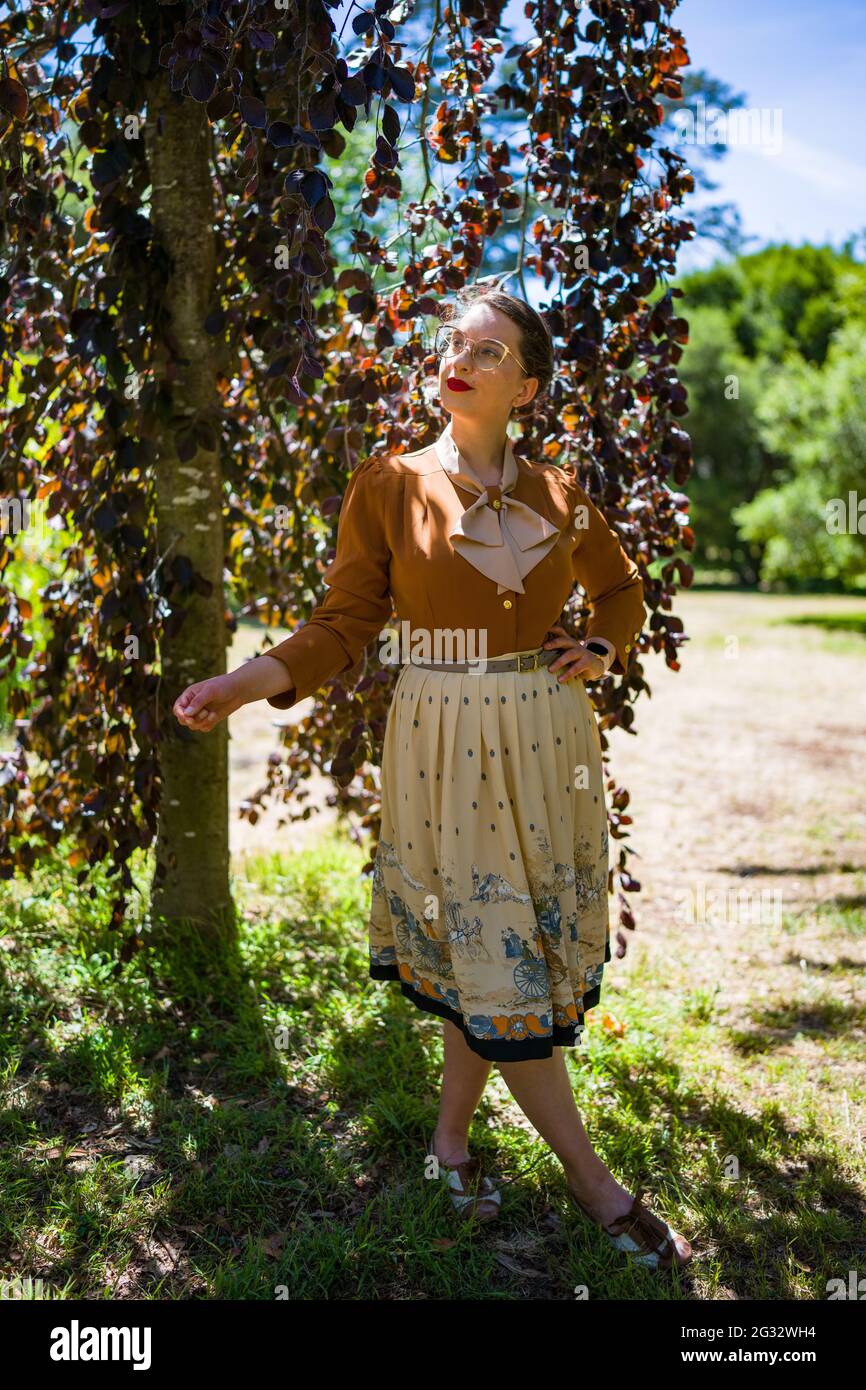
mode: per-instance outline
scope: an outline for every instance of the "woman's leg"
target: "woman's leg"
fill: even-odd
[[[569,1184],[578,1198],[602,1224],[607,1224],[630,1209],[633,1197],[614,1177],[592,1147],[576,1106],[562,1048],[555,1047],[551,1058],[497,1064],[508,1088],[518,1105],[561,1162]]]
[[[452,1164],[461,1162],[469,1157],[468,1138],[471,1121],[482,1095],[493,1063],[475,1054],[468,1046],[461,1030],[448,1020],[443,1020],[444,1066],[438,1121],[432,1140],[433,1152],[444,1162]]]

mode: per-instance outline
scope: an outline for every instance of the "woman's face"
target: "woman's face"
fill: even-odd
[[[525,376],[514,356],[507,354],[500,365],[488,371],[473,361],[471,345],[468,341],[458,354],[440,358],[438,378],[441,404],[454,416],[483,420],[498,428],[507,422],[513,407],[527,404],[538,390],[538,378]],[[494,338],[507,345],[523,361],[519,324],[501,311],[482,303],[473,306],[454,323],[468,338],[477,342],[484,338]],[[467,391],[449,386],[449,379],[462,381],[473,389]]]

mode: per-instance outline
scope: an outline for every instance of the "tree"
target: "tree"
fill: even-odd
[[[130,885],[129,855],[156,842],[154,900],[162,916],[222,920],[228,879],[225,733],[205,739],[177,727],[170,705],[185,682],[224,670],[226,576],[244,613],[292,628],[316,603],[346,476],[363,455],[421,444],[436,426],[420,387],[435,368],[427,327],[442,298],[471,280],[515,219],[517,284],[528,267],[556,288],[546,309],[559,354],[559,371],[545,414],[517,449],[579,460],[584,482],[646,572],[650,646],[675,665],[683,624],[669,612],[678,579],[688,583],[688,567],[669,555],[683,535],[678,492],[690,468],[688,436],[675,424],[686,404],[675,374],[688,329],[664,283],[693,224],[674,215],[694,181],[683,158],[653,143],[664,97],[678,100],[688,51],[670,20],[676,0],[599,0],[527,7],[537,35],[506,50],[511,74],[492,86],[504,4],[483,0],[439,10],[417,64],[404,57],[402,11],[381,0],[351,18],[357,45],[343,57],[323,0],[192,0],[184,4],[85,1],[12,10],[0,23],[3,254],[0,293],[7,312],[0,347],[0,398],[8,400],[0,495],[34,497],[74,532],[62,582],[48,583],[40,606],[50,637],[36,648],[0,557],[0,616],[7,672],[26,662],[29,683],[9,693],[19,741],[1,780],[0,875],[28,870],[37,854],[68,836],[84,882],[90,863],[108,861],[118,878],[113,924],[120,926]],[[338,754],[337,803],[378,827],[374,776],[394,675],[371,658],[339,680],[297,730],[263,791],[301,788],[307,771]],[[335,236],[335,185],[362,107],[368,124],[368,154],[350,243]],[[634,697],[647,686],[638,658],[624,680],[598,694],[603,726],[634,727]],[[492,109],[519,114],[526,136],[516,149],[485,134]],[[420,197],[404,199],[401,165],[406,149],[419,150],[425,173]],[[623,842],[617,864],[623,925],[634,926],[623,892],[634,888]],[[614,789],[611,833],[626,841],[628,792]],[[85,240],[77,240],[67,198],[84,207]],[[650,184],[643,156],[651,147],[660,178]],[[88,184],[69,170],[69,159],[87,163]]]
[[[735,572],[742,583],[755,584],[760,566],[760,547],[747,544],[739,535],[732,514],[737,504],[753,497],[770,480],[772,464],[762,446],[756,411],[769,375],[763,362],[746,357],[737,343],[731,319],[721,306],[707,305],[689,311],[690,339],[680,374],[689,398],[688,423],[694,458],[694,473],[688,488],[691,501],[690,520],[697,538],[693,559],[697,565]]]
[[[835,331],[825,363],[820,367],[792,356],[774,376],[759,407],[758,415],[763,445],[786,463],[775,471],[774,483],[734,510],[733,517],[744,538],[763,547],[762,579],[804,588],[822,585],[866,591],[866,502],[861,494],[866,476],[866,326],[853,321]]]
[[[713,305],[723,308],[729,317],[738,349],[751,360],[762,356],[778,364],[791,351],[819,365],[825,361],[833,331],[840,326],[849,312],[863,316],[863,292],[866,287],[866,267],[856,261],[851,250],[838,251],[828,246],[792,246],[785,243],[771,246],[732,262],[681,277],[678,282],[686,296],[690,309]]]
[[[855,534],[828,535],[824,508],[831,497],[841,498],[862,479],[862,345],[866,328],[866,269],[851,243],[838,251],[826,246],[775,246],[680,278],[689,312],[690,340],[680,371],[689,396],[689,423],[696,468],[689,487],[693,523],[699,539],[694,558],[698,564],[734,570],[744,584],[765,580],[792,582],[854,582],[863,567]]]

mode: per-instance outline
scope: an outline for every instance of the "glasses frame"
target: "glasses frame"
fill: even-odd
[[[524,375],[528,375],[528,371],[515,352],[506,344],[500,340],[487,336],[481,339],[471,339],[462,329],[458,329],[449,324],[440,324],[436,331],[436,339],[442,329],[448,329],[452,332],[460,332],[471,349],[472,363],[481,371],[493,371],[502,365],[506,355],[511,355]],[[476,357],[475,349],[478,343],[487,341],[494,342],[504,350],[503,356],[495,366],[490,368],[485,368],[481,366]],[[452,354],[446,352],[439,353],[436,348],[434,339],[434,349],[438,356],[445,357]],[[455,356],[460,354],[455,352]]]

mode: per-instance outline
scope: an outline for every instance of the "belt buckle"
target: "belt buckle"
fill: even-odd
[[[518,656],[518,672],[526,671],[530,671],[538,669],[538,653],[535,653],[530,656],[525,657],[522,655]],[[528,664],[522,665],[525,659]]]

